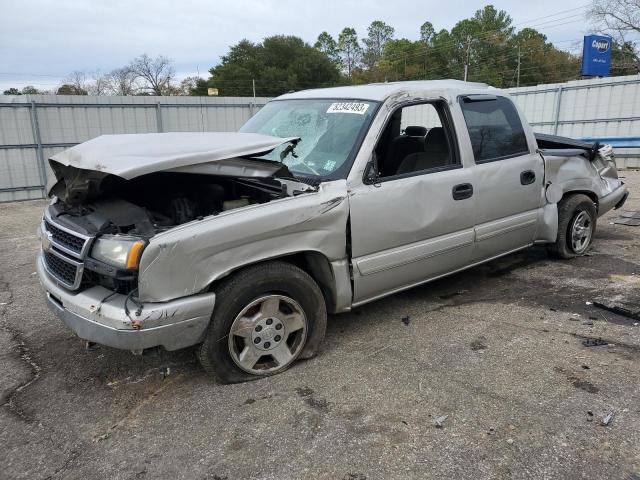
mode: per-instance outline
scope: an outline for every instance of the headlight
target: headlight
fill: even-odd
[[[142,240],[136,237],[132,237],[112,235],[104,235],[94,242],[91,252],[91,257],[95,259],[123,269],[134,269],[138,268],[141,255],[146,243]]]

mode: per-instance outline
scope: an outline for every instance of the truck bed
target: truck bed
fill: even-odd
[[[543,154],[557,156],[571,156],[582,155],[591,160],[595,158],[601,145],[597,142],[593,143],[555,135],[540,133],[535,133],[535,137],[539,148]]]

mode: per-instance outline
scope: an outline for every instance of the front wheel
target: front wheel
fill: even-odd
[[[234,274],[216,289],[216,304],[207,335],[199,350],[198,356],[203,367],[225,383],[234,383],[252,380],[284,371],[298,358],[307,358],[315,354],[326,328],[326,307],[323,295],[314,280],[303,270],[287,262],[275,261],[250,267]]]
[[[556,243],[548,245],[548,250],[555,256],[566,259],[582,255],[586,252],[591,245],[596,230],[597,212],[594,203],[590,198],[582,194],[575,194],[566,197],[561,200],[558,205],[558,233]]]

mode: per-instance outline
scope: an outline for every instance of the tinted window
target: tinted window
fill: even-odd
[[[523,127],[518,114],[513,104],[509,99],[502,97],[478,100],[461,99],[461,105],[471,141],[476,162],[487,161],[524,154],[528,152],[528,147]]]

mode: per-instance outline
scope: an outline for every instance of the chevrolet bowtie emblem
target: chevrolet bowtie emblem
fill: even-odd
[[[43,236],[42,237],[42,250],[47,251],[51,249],[51,241],[53,236],[50,232],[46,231],[45,231]]]

